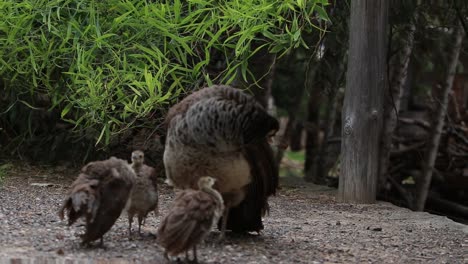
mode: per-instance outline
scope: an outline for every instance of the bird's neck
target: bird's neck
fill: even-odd
[[[224,205],[224,202],[222,197],[220,193],[216,190],[211,187],[201,186],[200,185],[200,190],[207,193],[213,197],[217,202],[218,203],[222,206]]]
[[[140,163],[132,163],[132,167],[135,171],[136,172],[138,173],[140,170],[142,166],[142,164]]]

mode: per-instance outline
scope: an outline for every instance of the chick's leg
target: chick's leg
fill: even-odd
[[[134,216],[128,215],[128,224],[129,222],[128,229],[128,235],[130,239],[132,235],[132,228],[131,230],[132,225],[133,217]]]
[[[141,226],[143,222],[144,218],[143,217],[139,215],[138,218],[138,233],[141,237]]]
[[[226,206],[226,208],[224,210],[222,219],[221,232],[219,239],[220,240],[224,240],[225,236],[226,229],[227,225],[227,223],[229,212],[229,207]]]
[[[196,246],[193,246],[193,254],[194,260],[193,258],[193,263],[198,263],[197,255]]]

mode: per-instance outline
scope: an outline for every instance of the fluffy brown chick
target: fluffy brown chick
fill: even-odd
[[[165,256],[168,260],[168,255],[175,256],[185,252],[187,261],[189,261],[188,256],[188,251],[192,248],[194,261],[197,262],[196,246],[208,235],[212,228],[218,221],[224,210],[223,199],[220,193],[213,188],[216,179],[209,177],[201,177],[198,181],[198,190],[189,189],[179,192],[173,203],[170,211],[162,221],[157,232],[158,243],[165,248]]]
[[[133,170],[127,162],[123,160],[112,157],[107,160],[91,162],[83,167],[78,177],[72,184],[69,192],[59,212],[60,219],[63,219],[66,211],[68,218],[68,225],[71,225],[81,217],[85,218],[85,233],[81,236],[82,240],[82,244],[88,244],[93,241],[100,239],[103,245],[103,235],[111,228],[122,212],[127,202],[136,176]]]
[[[137,177],[126,209],[128,216],[129,227],[128,228],[129,236],[131,236],[131,229],[134,216],[136,215],[138,219],[138,233],[141,234],[141,225],[151,211],[154,211],[156,216],[158,213],[158,191],[156,170],[152,167],[144,164],[144,152],[137,150],[132,152],[131,159],[133,160],[131,165]]]

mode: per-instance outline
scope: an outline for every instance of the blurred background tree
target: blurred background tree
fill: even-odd
[[[468,219],[468,165],[466,161],[468,157],[468,103],[467,42],[462,40],[455,70],[448,73],[455,42],[454,33],[460,25],[466,39],[468,6],[466,1],[411,1],[391,0],[389,7],[389,23],[387,57],[388,88],[385,95],[383,129],[379,162],[377,198],[393,202],[398,205],[416,209],[416,197],[420,197],[422,192],[428,192],[426,202],[424,209],[431,212],[448,215],[452,218],[461,221]],[[346,84],[344,79],[348,52],[348,35],[358,33],[348,29],[350,1],[332,1],[326,9],[330,19],[325,36],[320,41],[314,57],[310,53],[301,57],[309,61],[306,66],[286,61],[286,56],[278,61],[273,93],[284,128],[291,127],[288,134],[286,129],[279,131],[287,135],[284,141],[290,143],[290,149],[285,152],[282,161],[282,174],[287,175],[299,175],[312,182],[337,187],[341,172],[349,168],[342,168],[341,143],[343,92]],[[444,124],[440,136],[439,146],[435,148],[431,130],[442,120]],[[289,107],[284,101],[285,95],[300,94],[298,101],[289,100]],[[291,92],[294,82],[303,83],[299,87],[303,93]],[[443,103],[443,91],[449,91],[447,105]],[[290,106],[299,107],[297,114],[291,116],[291,110]],[[434,119],[445,107],[447,111],[439,120]],[[428,157],[435,154],[436,158],[432,165]],[[427,181],[424,188],[416,186],[423,181]],[[289,126],[288,120],[297,124]],[[427,178],[428,172],[432,172],[432,176]],[[284,76],[291,76],[285,82]],[[446,78],[453,75],[453,81]]]

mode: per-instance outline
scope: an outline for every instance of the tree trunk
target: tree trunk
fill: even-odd
[[[303,123],[299,121],[297,119],[293,125],[292,131],[289,140],[289,146],[291,151],[293,152],[297,152],[302,150],[302,143],[303,127]]]
[[[288,120],[283,133],[279,136],[276,157],[278,164],[281,162],[284,152],[290,143],[301,107],[301,102],[303,98],[304,88],[305,90],[304,80],[303,61],[304,51],[299,48],[288,54],[282,61],[278,61],[277,75],[275,81],[281,85],[283,90],[285,87],[287,95],[285,95],[287,103],[283,102],[283,109],[287,111],[288,115]],[[285,100],[284,96],[282,99]]]
[[[344,80],[346,69],[346,65],[348,45],[347,46],[349,31],[349,7],[347,1],[336,1],[331,6],[329,14],[335,19],[330,29],[331,34],[328,33],[324,41],[325,52],[320,64],[319,69],[321,80],[322,90],[325,98],[322,100],[321,109],[325,108],[324,118],[320,126],[323,131],[323,137],[319,144],[317,153],[314,158],[312,168],[308,171],[312,174],[313,182],[317,184],[326,184],[325,175],[332,165],[330,160],[338,157],[327,152],[329,149],[329,140],[333,133],[336,122],[336,115],[338,104],[338,91]]]
[[[319,104],[317,99],[320,98],[320,90],[316,82],[314,82],[315,78],[315,73],[316,67],[314,67],[312,77],[308,85],[309,91],[309,97],[307,109],[307,121],[305,125],[306,133],[306,145],[305,162],[304,169],[305,175],[304,179],[309,182],[313,181],[314,174],[312,168],[314,159],[317,155],[319,144]]]
[[[304,85],[300,84],[299,85],[300,92],[296,95],[294,96],[293,101],[293,106],[294,105],[288,112],[288,120],[284,133],[280,139],[279,141],[277,154],[276,159],[277,157],[277,162],[279,165],[283,157],[285,149],[286,149],[289,144],[294,128],[297,122],[297,116],[300,109],[301,103],[300,103],[302,99],[304,89]]]
[[[433,170],[438,151],[442,131],[445,121],[445,117],[447,110],[449,95],[452,88],[462,42],[463,36],[463,28],[457,23],[452,36],[451,42],[453,45],[448,56],[448,63],[445,74],[445,80],[443,84],[441,96],[432,128],[429,139],[428,149],[426,154],[422,177],[417,181],[416,192],[417,190],[414,209],[418,211],[423,211],[424,209],[432,178]]]
[[[296,114],[291,112],[288,115],[288,119],[286,127],[284,131],[284,133],[279,140],[277,148],[276,157],[276,161],[278,165],[279,166],[281,162],[284,155],[284,151],[287,148],[283,147],[288,145],[289,138],[290,139],[293,127],[296,122]]]
[[[347,75],[347,84],[345,95],[343,113],[342,142],[342,164],[339,184],[338,199],[343,202],[372,203],[376,201],[376,189],[379,169],[378,165],[383,112],[383,100],[387,83],[386,68],[386,60],[388,16],[388,0],[379,1],[371,0],[353,0],[351,6],[349,51]]]
[[[410,58],[411,56],[414,43],[414,34],[416,29],[415,22],[417,18],[417,12],[414,17],[405,33],[406,33],[402,48],[391,64],[390,83],[390,89],[386,95],[384,109],[384,119],[382,140],[379,169],[379,186],[380,188],[384,187],[386,182],[389,163],[389,156],[391,148],[393,134],[397,124],[397,113],[400,108],[400,103],[403,96]]]

